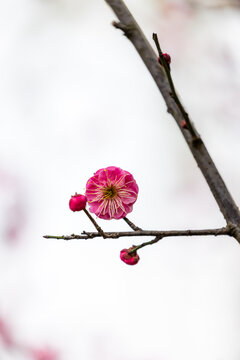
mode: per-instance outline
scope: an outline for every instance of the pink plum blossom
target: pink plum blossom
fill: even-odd
[[[59,358],[58,353],[55,351],[49,348],[45,348],[41,349],[31,349],[30,352],[31,356],[32,354],[32,359],[35,360],[58,360]]]
[[[10,347],[14,346],[14,341],[11,334],[10,330],[5,322],[1,317],[0,320],[0,337],[2,341],[6,347]]]
[[[25,197],[24,190],[21,183],[19,179],[10,173],[5,171],[0,165],[0,195],[1,201],[0,205],[1,221],[1,227],[3,230],[3,235],[0,240],[4,239],[8,244],[15,245],[19,239],[23,228],[25,224]]]
[[[136,247],[134,245],[128,249],[125,249],[121,250],[120,255],[120,259],[124,262],[129,265],[133,265],[137,264],[140,259],[140,258],[136,251],[130,254],[128,253]]]
[[[112,166],[98,170],[87,182],[86,187],[86,193],[87,201],[90,206],[89,210],[100,218],[108,220],[113,219],[119,219],[123,218],[132,211],[133,205],[137,198],[139,189],[133,177],[129,172],[113,166]]]

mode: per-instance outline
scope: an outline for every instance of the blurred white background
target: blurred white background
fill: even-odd
[[[42,236],[46,234],[59,235],[94,230],[84,213],[72,213],[67,206],[70,196],[76,192],[83,193],[87,179],[99,168],[114,165],[132,172],[139,186],[139,197],[129,218],[143,229],[178,229],[219,227],[224,226],[224,220],[174,121],[166,111],[166,107],[157,88],[132,45],[110,22],[116,18],[104,1],[90,0],[9,0],[0,2],[0,90],[2,123],[0,137],[0,319],[5,325],[0,326],[0,360],[225,360],[240,360],[240,246],[235,240],[227,237],[181,238],[168,238],[138,252],[142,260],[132,268],[119,260],[119,250],[144,241],[139,239],[72,241],[45,240]],[[127,4],[151,42],[152,32],[157,32],[163,50],[171,54],[173,76],[177,90],[236,202],[240,203],[240,175],[239,162],[240,108],[239,104],[240,84],[240,8],[234,2],[154,1],[126,0]],[[128,230],[126,222],[98,220],[105,230]],[[57,352],[56,356],[33,355],[33,350],[49,348]],[[5,326],[18,346],[8,345],[4,335]]]

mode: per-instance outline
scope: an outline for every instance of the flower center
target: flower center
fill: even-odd
[[[116,196],[117,192],[116,188],[115,187],[111,185],[111,186],[106,187],[103,191],[104,198],[114,198]]]

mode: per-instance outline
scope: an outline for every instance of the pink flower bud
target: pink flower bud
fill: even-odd
[[[80,211],[84,209],[85,209],[87,200],[86,196],[75,193],[76,194],[72,196],[69,202],[69,208],[73,211]]]
[[[181,127],[183,128],[187,128],[187,125],[185,120],[182,120],[181,123]]]
[[[140,259],[140,258],[136,251],[130,254],[128,253],[136,247],[134,245],[128,249],[125,249],[121,250],[120,255],[120,259],[124,262],[129,265],[133,265],[137,264]]]
[[[167,63],[170,65],[171,61],[171,58],[169,54],[165,53],[164,52],[163,56]]]

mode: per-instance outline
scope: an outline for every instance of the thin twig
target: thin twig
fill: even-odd
[[[172,230],[168,231],[164,230],[160,231],[150,230],[144,230],[132,232],[104,232],[105,237],[115,239],[123,237],[134,237],[151,236],[162,237],[160,238],[167,237],[192,236],[208,236],[206,235],[215,236],[226,235],[235,236],[232,232],[232,228],[228,227],[212,229],[190,230]],[[83,235],[76,235],[74,234],[65,236],[65,235],[60,236],[50,235],[45,235],[44,238],[48,238],[67,240],[81,239],[85,240],[103,236],[98,232],[83,232]]]
[[[159,43],[157,34],[153,32],[153,39],[156,45],[159,55],[160,58],[167,76],[170,87],[172,91],[172,94],[171,94],[180,110],[182,114],[183,118],[186,122],[187,128],[191,133],[195,142],[198,138],[200,140],[199,136],[193,126],[193,125],[190,120],[188,115],[180,101],[176,92],[173,81],[172,80],[171,73],[168,65],[164,57]]]
[[[127,217],[124,217],[123,220],[125,220],[126,223],[135,231],[136,231],[143,230],[137,226],[130,221]]]

